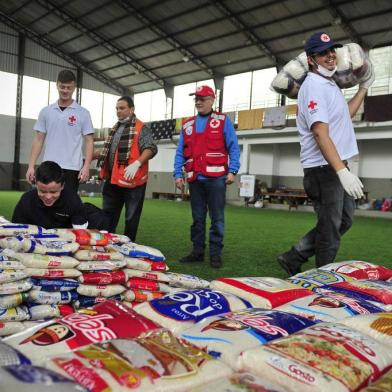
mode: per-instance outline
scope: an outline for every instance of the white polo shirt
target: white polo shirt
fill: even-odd
[[[313,72],[309,72],[299,91],[298,98],[298,103],[297,126],[300,136],[301,152],[301,163],[304,168],[308,168],[328,164],[324,158],[319,148],[311,130],[311,126],[316,122],[322,122],[328,124],[329,130],[329,135],[333,142],[342,160],[346,160],[358,154],[358,149],[353,126],[350,115],[348,105],[340,89],[333,80],[327,79]]]
[[[64,169],[80,171],[83,163],[82,149],[84,136],[95,133],[93,127],[89,111],[82,107],[74,100],[71,105],[66,108],[62,111],[59,107],[58,102],[52,104],[44,108],[40,111],[38,119],[32,130],[45,133],[45,147],[43,157],[43,161],[49,160],[57,163]]]

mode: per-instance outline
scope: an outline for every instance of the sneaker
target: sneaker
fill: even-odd
[[[286,254],[281,254],[283,255],[278,256],[277,260],[283,270],[287,273],[289,277],[293,276],[299,273],[301,273],[301,269],[300,265],[290,262],[287,257]]]
[[[220,255],[213,255],[211,256],[210,257],[210,263],[211,267],[216,268],[221,268],[222,266],[222,259]]]
[[[204,253],[199,253],[192,251],[190,254],[180,259],[179,262],[183,263],[202,262],[204,261]]]

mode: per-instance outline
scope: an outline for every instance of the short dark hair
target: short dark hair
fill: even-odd
[[[35,173],[36,181],[42,182],[44,184],[48,184],[52,182],[61,183],[59,184],[64,184],[65,178],[63,170],[56,162],[50,161],[45,161],[37,168]]]
[[[64,83],[76,82],[76,77],[74,73],[70,70],[63,70],[61,71],[60,71],[57,78],[57,82]]]
[[[134,107],[134,103],[133,99],[129,96],[123,96],[119,98],[118,101],[126,101],[127,103],[129,108],[133,108]]]

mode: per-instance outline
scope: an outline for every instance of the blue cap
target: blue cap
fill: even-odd
[[[327,49],[331,48],[342,47],[342,45],[337,43],[333,40],[330,37],[327,33],[323,32],[316,32],[307,40],[304,46],[305,51],[308,56],[314,53],[319,53]]]

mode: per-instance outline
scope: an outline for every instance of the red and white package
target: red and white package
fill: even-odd
[[[366,315],[362,315],[345,319],[341,321],[341,323],[369,335],[373,338],[381,342],[381,343],[389,345],[392,349],[392,312],[384,312],[380,313]]]
[[[266,309],[270,309],[282,305],[295,299],[301,298],[312,294],[309,290],[299,287],[282,279],[267,277],[244,277],[242,278],[222,278],[212,281],[210,285],[211,288],[236,295],[249,301],[256,307],[261,307]]]
[[[118,284],[98,285],[80,284],[77,288],[78,294],[86,296],[90,296],[94,297],[98,296],[109,297],[123,293],[127,289],[122,285]]]
[[[168,270],[169,270],[169,268],[166,263],[167,262],[157,261],[153,261],[146,259],[137,258],[131,257],[126,256],[125,259],[127,268],[132,269],[144,271],[159,271],[164,272]]]
[[[157,282],[152,280],[134,277],[130,277],[126,283],[126,287],[130,289],[138,289],[150,291],[157,291],[161,292],[168,293],[175,291],[175,289],[166,284]]]
[[[126,301],[139,303],[149,301],[153,299],[159,298],[165,295],[165,293],[156,291],[151,291],[136,289],[132,289],[125,291],[123,294]]]
[[[79,263],[79,261],[72,257],[68,256],[56,256],[27,253],[16,253],[12,256],[16,259],[22,262],[25,267],[33,268],[50,269],[68,269],[76,267]]]
[[[23,331],[25,328],[22,322],[16,321],[8,322],[4,322],[0,321],[0,337],[8,336],[9,335]]]
[[[167,330],[157,330],[134,339],[117,339],[104,343],[95,344],[80,348],[75,352],[49,358],[44,365],[71,378],[92,392],[115,391],[150,391],[169,392],[192,391],[197,387],[217,379],[229,376],[232,372],[229,366],[215,359],[189,343],[176,338]]]
[[[278,383],[290,391],[313,392],[319,391],[350,392],[358,391],[369,383],[377,379],[392,367],[392,350],[367,335],[341,324],[329,323],[322,323],[305,329],[286,338],[278,339],[263,346],[251,349],[242,353],[239,360],[241,370],[258,374],[269,381]]]
[[[171,280],[169,278],[165,273],[157,271],[147,271],[149,272],[132,269],[128,268],[124,270],[129,278],[134,277],[150,280],[167,283]]]
[[[124,256],[119,252],[113,249],[108,249],[104,247],[98,246],[80,246],[79,250],[74,254],[75,258],[82,261],[92,261],[115,260],[123,260]]]
[[[86,284],[102,285],[115,284],[125,284],[126,280],[127,280],[127,276],[124,271],[114,271],[110,272],[99,272],[83,273],[83,275],[78,278],[79,282]]]
[[[344,293],[351,296],[356,297],[363,298],[370,301],[376,301],[388,305],[392,304],[392,283],[383,281],[357,280],[356,281],[336,283],[325,287],[331,290]]]
[[[329,271],[335,272],[349,276],[355,279],[380,280],[387,280],[392,277],[392,270],[383,266],[378,265],[363,261],[349,260],[351,261],[345,261],[333,263],[328,264],[319,268],[319,269]]]
[[[71,350],[93,343],[103,342],[111,339],[126,338],[134,338],[145,332],[159,327],[156,323],[138,314],[131,309],[116,301],[108,300],[94,306],[93,309],[85,313],[73,313],[56,320],[51,320],[34,326],[20,333],[11,336],[4,339],[6,343],[17,349],[37,364],[43,361],[50,355],[56,355],[69,352]]]
[[[63,269],[53,269],[31,268],[25,268],[27,269],[23,270],[28,276],[32,277],[55,278],[71,278],[80,276],[82,273],[78,270],[73,268]]]

